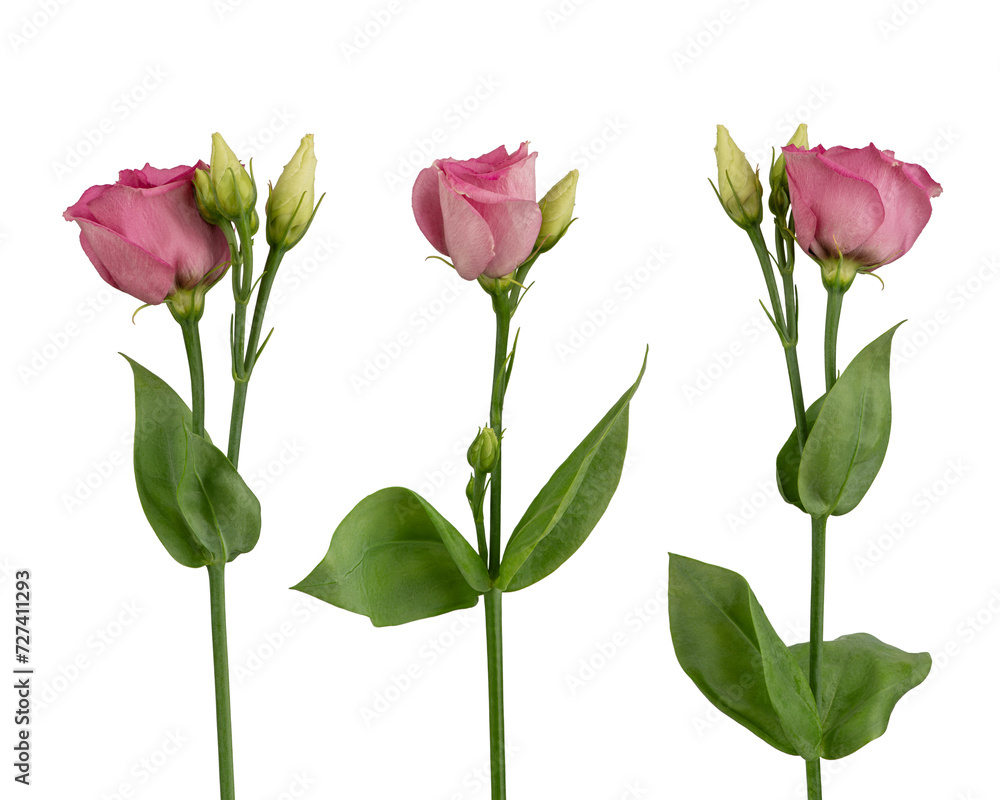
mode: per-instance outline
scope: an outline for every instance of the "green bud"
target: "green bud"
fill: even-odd
[[[499,445],[497,437],[491,426],[481,429],[468,450],[467,456],[470,466],[477,472],[489,473],[494,469],[499,452]]]
[[[466,493],[467,499],[471,507],[474,503],[475,493],[475,475],[473,474],[470,478],[466,488]]]
[[[246,213],[253,211],[257,197],[256,188],[252,179],[231,149],[219,133],[213,133],[212,138],[211,177],[215,190],[217,208],[222,216],[233,221],[241,218]]]
[[[769,208],[774,215],[780,219],[784,219],[790,204],[787,176],[785,168],[785,159],[783,153],[779,153],[770,171],[769,180],[771,191],[769,199]],[[802,149],[808,149],[807,127],[805,123],[801,123],[787,144],[794,145]]]
[[[317,161],[314,153],[313,134],[304,136],[298,149],[286,166],[277,182],[271,190],[265,208],[267,220],[266,235],[269,245],[287,250],[297,244],[308,228],[314,212],[314,181]]]
[[[575,168],[552,187],[538,204],[542,214],[542,223],[534,248],[541,254],[551,249],[560,239],[572,221],[579,173]]]
[[[729,217],[741,228],[747,229],[762,220],[762,201],[763,189],[756,171],[750,165],[744,153],[738,148],[725,127],[717,125],[717,143],[715,149],[718,167],[718,192],[724,208]]]
[[[194,174],[193,181],[197,206],[203,219],[211,225],[222,225],[227,221],[220,213],[216,201],[214,188],[208,172],[197,168]]]

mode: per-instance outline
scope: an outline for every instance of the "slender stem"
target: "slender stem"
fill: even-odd
[[[199,435],[204,435],[205,403],[205,385],[198,319],[191,317],[178,318],[182,331],[189,366],[192,396],[192,431]]]
[[[497,436],[498,446],[496,462],[491,476],[490,489],[490,513],[489,572],[494,579],[499,571],[501,526],[501,478],[502,456],[502,415],[505,389],[505,372],[510,324],[510,313],[509,296],[506,294],[494,295],[494,309],[496,317],[496,338],[493,383],[490,412],[490,425]]]
[[[505,749],[503,698],[502,627],[501,604],[502,593],[494,587],[485,595],[487,650],[489,693],[490,759],[491,767],[491,800],[506,800]]]
[[[843,289],[835,284],[827,287],[828,297],[826,316],[824,358],[824,370],[826,385],[826,392],[830,391],[837,378],[836,351],[838,330],[844,293]]]
[[[221,800],[235,800],[235,780],[234,776],[228,657],[226,622],[224,574],[225,563],[210,564],[207,568],[209,574],[211,611],[211,619],[218,741],[220,792]]]
[[[798,311],[795,296],[795,289],[791,270],[782,270],[783,288],[785,299],[784,310],[779,297],[770,257],[759,226],[750,228],[748,233],[756,251],[767,285],[772,307],[772,312],[783,346],[792,399],[796,430],[800,451],[804,446],[808,431],[797,353]],[[786,260],[782,257],[778,263],[783,266]]]
[[[250,333],[242,363],[237,364],[234,357],[234,372],[235,382],[229,435],[228,456],[234,467],[238,465],[241,443],[242,432],[249,381],[257,359],[259,342],[267,304],[279,264],[284,254],[283,250],[272,248],[268,253],[258,291]],[[242,348],[242,325],[238,325],[238,344],[234,343],[234,348]],[[251,248],[246,246],[244,256],[245,261]],[[240,310],[240,302],[237,298],[237,317]],[[238,373],[242,368],[242,376]]]
[[[822,689],[823,637],[825,578],[825,549],[827,517],[812,517],[812,547],[810,613],[809,676],[810,687],[818,706],[820,702]],[[808,796],[809,800],[819,800],[822,794],[820,772],[820,763],[818,759],[806,762]]]
[[[497,436],[498,446],[497,457],[490,481],[490,528],[488,564],[490,577],[495,579],[499,571],[501,528],[502,411],[506,384],[507,351],[510,325],[510,298],[507,293],[494,295],[493,302],[496,319],[496,336],[493,380],[490,411],[490,424]],[[501,591],[495,588],[486,593],[485,603],[488,673],[491,780],[492,800],[506,800],[502,648]]]
[[[819,759],[810,761],[806,761],[807,789],[807,794],[808,800],[821,800],[822,796],[821,771],[821,763]]]

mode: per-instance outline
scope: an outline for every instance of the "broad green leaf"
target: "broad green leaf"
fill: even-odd
[[[629,404],[640,384],[647,364],[645,357],[638,378],[591,432],[558,468],[532,502],[516,526],[505,549],[496,584],[502,591],[516,591],[541,580],[560,566],[582,545],[604,513],[617,487],[623,468],[627,445]]]
[[[146,517],[160,541],[172,557],[184,566],[201,567],[214,561],[212,550],[188,524],[178,502],[177,493],[187,458],[185,427],[192,424],[191,413],[187,406],[167,383],[125,355],[133,370],[135,385],[136,419],[134,443],[134,468],[137,491]]]
[[[931,656],[927,653],[911,654],[886,644],[869,634],[860,633],[844,636],[824,644],[822,654],[822,680],[819,713],[823,729],[820,755],[827,759],[839,759],[852,753],[885,733],[891,712],[901,697],[925,679],[931,667]],[[804,642],[789,648],[802,670],[808,670],[809,644]]]
[[[786,502],[795,506],[804,511],[798,492],[798,475],[801,456],[798,440],[797,430],[793,428],[792,433],[781,448],[776,459],[776,480],[780,495]],[[806,425],[807,433],[812,430],[813,426],[826,397],[825,393],[806,410]]]
[[[240,554],[251,551],[258,541],[261,527],[260,503],[225,454],[204,438],[185,428],[187,448],[185,467],[177,488],[178,505],[188,525],[202,543],[212,551],[215,562],[232,561]]]
[[[326,556],[308,576],[293,588],[344,609],[368,616],[376,627],[395,625],[476,605],[479,595],[491,588],[485,565],[462,535],[420,496],[409,490],[397,487],[384,489],[369,496],[356,505],[336,529]]]
[[[898,324],[861,350],[829,391],[804,447],[798,477],[798,494],[805,510],[814,517],[844,514],[856,507],[874,481],[886,453],[891,425],[889,370],[891,340]]]
[[[745,579],[735,572],[671,553],[669,576],[668,605],[672,641],[680,665],[712,704],[778,750],[810,760],[817,758],[821,734],[816,705],[804,673],[772,627]]]

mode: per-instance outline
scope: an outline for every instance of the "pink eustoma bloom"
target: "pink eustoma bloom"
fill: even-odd
[[[537,153],[527,153],[527,143],[522,143],[516,152],[509,154],[503,146],[477,158],[461,161],[449,158],[437,160],[417,175],[412,194],[412,206],[418,226],[433,247],[451,260],[458,274],[468,281],[483,275],[492,279],[508,275],[531,254],[542,223],[542,215],[535,198],[534,164]]]
[[[868,271],[897,260],[911,248],[931,216],[931,198],[941,194],[941,187],[922,166],[898,161],[891,150],[881,150],[872,144],[864,148],[821,147],[805,150],[792,146],[783,147],[785,158],[796,237],[801,247],[821,262],[843,258],[861,270]]]
[[[76,203],[64,212],[64,219],[79,224],[81,245],[102,278],[112,286],[150,304],[159,304],[177,290],[193,289],[214,269],[213,282],[225,271],[216,268],[230,260],[229,248],[222,230],[204,221],[196,207],[192,177],[196,168],[210,169],[200,160],[195,166],[183,166],[162,170],[146,165],[142,170],[122,170],[116,184],[91,186]]]

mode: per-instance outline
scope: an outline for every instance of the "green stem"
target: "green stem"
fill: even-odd
[[[502,628],[501,602],[502,593],[494,587],[485,596],[487,649],[489,693],[490,758],[491,768],[491,800],[506,800],[505,749],[503,700]]]
[[[814,697],[819,706],[822,690],[823,634],[825,578],[825,546],[827,517],[812,517],[812,536],[810,618],[809,671],[809,683]],[[818,759],[814,761],[807,761],[807,783],[809,800],[819,800],[821,794],[820,763]]]
[[[234,352],[234,374],[235,382],[231,416],[228,451],[228,457],[234,467],[238,466],[245,409],[249,381],[257,359],[259,342],[267,304],[279,264],[284,254],[283,250],[271,248],[268,253],[258,291],[249,339],[246,345],[245,355],[240,362],[236,355],[242,355],[239,349]],[[238,338],[234,338],[234,348],[242,348],[243,324],[238,321]],[[247,244],[243,258],[246,263],[251,248]],[[240,311],[240,302],[237,298],[237,316]],[[238,374],[241,367],[243,375]]]
[[[218,742],[220,793],[221,800],[235,800],[235,780],[234,776],[228,657],[226,622],[224,574],[225,562],[208,565],[210,587],[211,619]]]
[[[205,385],[198,319],[193,317],[178,318],[182,331],[189,366],[192,396],[192,431],[200,436],[204,436],[205,402]]]
[[[824,359],[826,391],[830,391],[837,379],[836,352],[838,330],[844,293],[844,289],[836,285],[827,286],[828,297],[826,316]]]
[[[502,416],[506,377],[507,352],[510,326],[510,297],[506,292],[492,296],[496,320],[496,336],[493,380],[490,411],[490,424],[497,436],[498,448],[496,461],[490,480],[490,528],[488,566],[491,578],[496,578],[500,564],[501,511]],[[485,596],[489,706],[491,780],[492,800],[506,800],[502,649],[501,592],[493,588]]]
[[[783,309],[779,296],[770,258],[760,227],[756,226],[747,230],[759,260],[765,278],[772,307],[772,312],[783,347],[792,398],[797,437],[800,451],[804,446],[808,431],[797,353],[798,310],[796,303],[793,277],[790,269],[782,269],[783,290],[785,298],[785,305]],[[783,266],[786,260],[782,257],[778,263]]]
[[[807,789],[807,794],[808,800],[821,800],[822,796],[821,771],[821,763],[819,759],[806,761]]]

